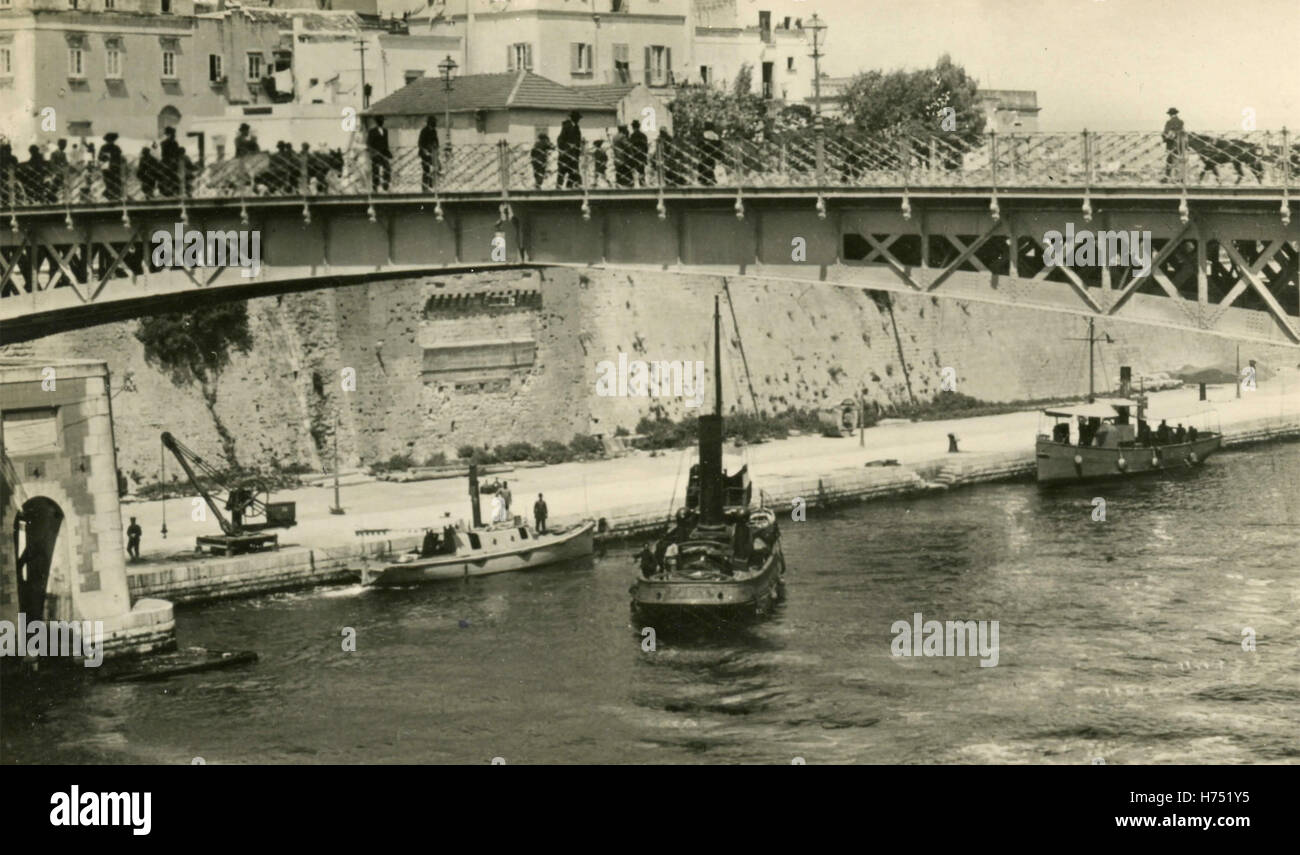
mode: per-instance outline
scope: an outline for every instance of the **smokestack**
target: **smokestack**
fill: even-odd
[[[473,527],[477,528],[482,526],[480,505],[478,476],[476,463],[471,462],[469,466],[469,490],[471,499],[472,521]]]

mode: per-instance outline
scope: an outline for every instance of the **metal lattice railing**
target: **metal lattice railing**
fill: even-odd
[[[148,154],[132,159],[117,156],[77,162],[18,161],[0,148],[0,211],[176,199],[393,195],[398,194],[519,193],[540,190],[582,191],[690,188],[1006,187],[1138,187],[1172,183],[1187,186],[1238,185],[1287,188],[1300,170],[1300,148],[1286,132],[1187,133],[1168,142],[1158,133],[989,133],[970,141],[952,134],[871,136],[839,132],[819,136],[813,132],[762,141],[703,138],[682,140],[663,133],[653,142],[626,137],[585,142],[577,149],[545,144],[488,143],[447,146],[434,152],[400,147],[387,156],[364,150],[276,150],[200,165],[185,157],[167,162]]]

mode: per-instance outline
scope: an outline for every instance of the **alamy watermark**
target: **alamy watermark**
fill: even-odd
[[[159,229],[150,236],[153,247],[152,260],[156,268],[206,268],[239,267],[242,276],[249,278],[258,276],[261,268],[260,231],[241,229],[204,231],[186,228],[182,223],[176,223],[172,230]]]
[[[895,621],[890,628],[895,637],[891,643],[892,656],[981,656],[979,667],[993,667],[997,665],[999,653],[999,621],[974,620],[941,622],[936,620],[922,621],[922,613],[914,613],[912,624],[904,620]]]
[[[703,402],[705,383],[703,361],[685,362],[679,360],[646,362],[639,360],[629,361],[626,353],[619,352],[617,363],[605,359],[597,364],[596,395],[610,397],[672,397],[685,398],[686,407],[699,408]]]
[[[103,643],[104,629],[102,621],[61,621],[27,620],[25,613],[19,613],[17,624],[7,620],[0,620],[0,656],[27,657],[71,657],[82,658],[84,667],[97,667],[103,662]]]
[[[1082,266],[1137,267],[1140,276],[1150,275],[1152,262],[1151,231],[1107,231],[1075,230],[1073,223],[1067,223],[1065,233],[1054,230],[1045,232],[1043,242],[1045,246],[1042,260],[1046,266]]]

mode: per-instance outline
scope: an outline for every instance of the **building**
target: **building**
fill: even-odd
[[[591,86],[577,86],[573,88],[615,109],[618,123],[629,125],[635,120],[639,120],[645,133],[652,134],[659,129],[667,129],[671,134],[673,127],[672,116],[662,90],[655,90],[640,83],[632,84],[602,84]]]
[[[171,603],[147,598],[131,604],[127,580],[111,406],[110,378],[104,362],[60,362],[0,359],[0,531],[0,621],[87,621],[103,622],[105,649],[110,652],[145,652],[174,642],[174,617]]]
[[[1025,133],[1037,132],[1039,108],[1037,104],[1037,92],[1032,90],[990,90],[980,89],[977,94],[978,102],[985,112],[987,119],[986,130],[1000,132]]]
[[[0,0],[0,123],[20,153],[33,143],[46,144],[60,137],[98,141],[108,130],[120,133],[123,149],[158,138],[165,127],[182,125],[189,117],[218,113],[226,104],[229,68],[219,47],[222,38],[214,29],[201,31],[194,15],[194,0]]]
[[[464,74],[483,74],[527,70],[564,85],[642,83],[651,88],[666,89],[689,75],[690,61],[692,0],[435,0],[423,11],[409,16],[411,33],[427,32],[454,35],[462,39],[462,50],[458,61]]]
[[[798,104],[812,95],[813,67],[810,33],[804,29],[804,18],[791,15],[775,16],[770,9],[748,9],[745,14],[748,18],[742,19],[735,0],[696,0],[696,21],[693,32],[693,57],[689,81],[729,88],[745,65],[751,69],[751,92],[771,101]]]
[[[617,107],[577,89],[567,87],[524,69],[508,73],[470,75],[453,79],[451,91],[447,91],[442,79],[429,77],[416,80],[364,111],[366,117],[383,116],[390,133],[390,146],[413,147],[417,145],[419,130],[430,115],[437,116],[442,142],[447,143],[445,115],[450,114],[452,132],[450,142],[454,145],[490,142],[531,143],[541,129],[546,129],[554,141],[564,119],[574,110],[582,114],[582,128],[586,135],[601,134],[617,125]]]

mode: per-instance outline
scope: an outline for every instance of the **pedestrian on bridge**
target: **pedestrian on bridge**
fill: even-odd
[[[66,152],[67,146],[67,138],[60,138],[55,149],[50,155],[49,160],[50,190],[51,198],[57,201],[61,196],[66,182],[69,160]]]
[[[179,170],[182,158],[181,148],[176,139],[176,132],[175,127],[170,126],[164,129],[164,138],[160,146],[160,159],[161,175],[159,183],[159,195],[165,197],[172,197],[179,196],[181,191]]]
[[[637,184],[646,186],[645,174],[649,157],[649,143],[648,138],[642,130],[639,120],[635,120],[631,123],[632,131],[630,138],[632,157],[632,166],[633,174]]]
[[[46,183],[47,179],[47,163],[38,145],[33,144],[29,146],[29,159],[23,166],[24,187],[28,202],[36,204],[45,204],[49,201]]]
[[[418,139],[418,147],[422,173],[422,190],[427,193],[432,190],[439,167],[439,142],[436,117],[431,115],[427,117],[426,126],[421,129]]]
[[[612,141],[612,150],[616,185],[620,187],[628,187],[633,186],[632,172],[630,162],[631,153],[630,148],[630,142],[627,125],[619,125]]]
[[[712,186],[717,183],[716,174],[716,164],[722,153],[722,142],[713,122],[706,122],[699,141],[699,156],[698,171],[700,183],[707,186]]]
[[[0,138],[0,207],[9,208],[13,203],[14,191],[17,185],[19,162],[12,152],[12,147],[7,139]]]
[[[550,153],[553,146],[545,129],[539,131],[537,139],[530,152],[530,160],[536,188],[541,189],[547,173]]]
[[[238,134],[235,140],[234,154],[236,158],[251,154],[258,153],[260,149],[256,137],[252,134],[250,126],[246,123],[241,123],[238,130]]]
[[[109,132],[103,138],[104,144],[100,149],[98,160],[102,166],[104,186],[105,201],[120,201],[122,197],[122,167],[123,157],[121,149],[115,142],[119,135],[115,132]]]
[[[593,161],[593,186],[609,185],[608,171],[609,155],[608,150],[604,148],[604,140],[597,139],[593,143],[592,157]]]
[[[557,138],[557,188],[581,187],[581,180],[579,169],[582,145],[582,138],[579,126],[581,115],[578,111],[573,111],[565,121]]]
[[[367,149],[371,165],[372,191],[388,190],[391,176],[391,150],[389,146],[388,132],[384,127],[384,120],[382,116],[375,116],[375,124],[370,130],[367,136]]]
[[[1169,117],[1162,132],[1162,138],[1167,149],[1165,173],[1162,183],[1177,177],[1175,173],[1181,156],[1184,143],[1184,123],[1178,115],[1178,110],[1172,107],[1166,112]]]

